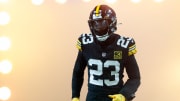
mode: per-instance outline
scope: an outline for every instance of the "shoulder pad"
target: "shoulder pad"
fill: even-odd
[[[135,54],[137,52],[135,42],[133,38],[120,36],[120,37],[117,42],[117,45],[121,46],[121,47],[129,49],[128,50],[128,54],[129,56]]]

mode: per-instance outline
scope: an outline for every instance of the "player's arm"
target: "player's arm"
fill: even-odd
[[[82,49],[81,49],[82,47],[79,42],[81,41],[78,40],[79,47],[77,46],[79,50],[75,63],[72,76],[72,97],[73,101],[79,101],[77,100],[80,96],[80,92],[83,84],[84,76],[84,72],[86,65],[85,58],[84,60]]]
[[[124,86],[123,87],[120,92],[122,94],[129,100],[133,99],[135,97],[135,93],[137,90],[140,84],[140,73],[139,68],[134,55],[136,52],[136,46],[134,40],[132,39],[128,47],[128,57],[125,64],[126,70],[128,76],[128,80],[126,81]]]

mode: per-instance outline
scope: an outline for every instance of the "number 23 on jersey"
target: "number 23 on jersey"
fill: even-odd
[[[90,73],[90,77],[89,81],[90,79],[89,83],[95,85],[102,86],[106,85],[107,86],[113,86],[118,84],[119,83],[119,79],[120,63],[118,61],[114,60],[107,60],[103,63],[101,60],[95,59],[89,59],[88,63],[90,67],[91,66],[95,65],[97,67],[94,71],[94,69],[90,69],[89,71]],[[109,71],[112,77],[114,77],[113,81],[112,79],[111,81],[110,78],[100,79],[101,78],[97,79],[94,79],[94,76],[99,76],[103,75],[103,68],[110,68],[110,66],[112,66],[116,68],[114,69],[110,71]]]

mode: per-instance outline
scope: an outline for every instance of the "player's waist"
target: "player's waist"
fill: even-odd
[[[91,85],[88,86],[88,91],[94,93],[105,95],[104,94],[106,95],[107,94],[115,94],[120,92],[121,88],[122,87],[117,86],[119,87],[102,87]]]

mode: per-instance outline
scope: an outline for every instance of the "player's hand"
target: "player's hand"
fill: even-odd
[[[125,101],[125,97],[121,94],[116,94],[112,95],[108,95],[108,97],[112,98],[112,101]]]
[[[73,101],[80,101],[79,98],[76,97],[71,100]]]

